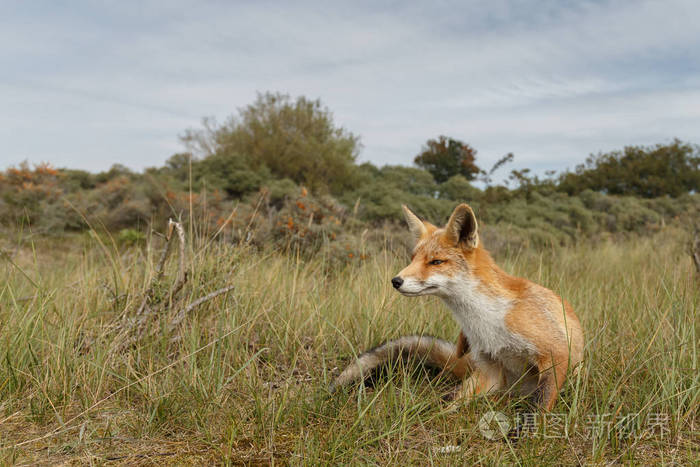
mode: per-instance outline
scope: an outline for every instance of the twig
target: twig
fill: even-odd
[[[170,219],[169,222],[169,232],[174,228],[177,232],[180,243],[180,252],[178,274],[178,280],[171,290],[171,300],[182,288],[187,281],[187,272],[185,269],[185,234],[181,224],[179,222],[175,222]]]
[[[217,290],[206,295],[196,300],[189,305],[178,313],[175,318],[171,322],[170,329],[172,330],[180,324],[187,314],[189,314],[193,309],[206,302],[218,296],[226,293],[234,289],[235,286],[231,285]]]
[[[165,236],[166,242],[160,258],[156,268],[156,278],[160,279],[164,273],[164,266],[169,253],[171,241],[172,237],[170,223],[169,226],[169,233]]]
[[[700,233],[696,233],[694,238],[690,245],[690,253],[696,268],[699,275],[700,273]]]
[[[161,279],[164,273],[164,266],[169,254],[172,236],[172,220],[169,220],[168,231],[166,237],[166,242],[156,267],[155,274],[148,288],[144,294],[143,299],[136,313],[137,316],[142,315],[148,303],[152,297],[156,282]]]
[[[119,334],[112,349],[113,352],[118,352],[139,342],[147,333],[151,319],[165,319],[165,311],[176,307],[180,303],[174,301],[174,297],[182,290],[188,279],[188,272],[186,268],[185,253],[186,249],[185,242],[185,233],[181,224],[170,219],[168,223],[166,242],[155,270],[154,276],[149,287],[144,293],[142,301],[136,312],[130,316],[124,313],[121,322],[118,326]],[[174,231],[177,235],[179,242],[179,259],[177,280],[169,289],[169,300],[159,300],[152,303],[158,282],[162,278]],[[195,300],[187,306],[182,308],[170,321],[168,328],[170,332],[176,329],[190,312],[199,306],[213,299],[234,289],[233,284],[212,292]]]
[[[113,347],[113,352],[117,352],[137,342],[144,336],[147,325],[152,315],[156,314],[159,308],[151,303],[155,294],[156,286],[163,276],[165,271],[165,264],[169,255],[174,230],[177,234],[180,254],[177,281],[169,290],[169,301],[172,305],[174,297],[180,292],[187,280],[187,272],[185,268],[185,236],[184,231],[180,223],[169,218],[166,237],[166,243],[156,266],[154,275],[148,288],[144,293],[140,304],[135,313],[130,317],[125,309],[121,317],[120,334],[118,339],[119,343]]]
[[[186,275],[185,268],[185,235],[182,226],[179,222],[172,221],[172,219],[169,219],[169,233],[171,232],[173,227],[174,227],[178,235],[180,243],[180,253],[178,275],[179,280],[185,280]]]

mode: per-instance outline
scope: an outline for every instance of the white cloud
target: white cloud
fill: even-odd
[[[374,2],[327,4],[260,2],[250,4],[163,2],[73,6],[69,11],[50,3],[8,13],[0,22],[0,95],[2,101],[0,167],[25,159],[52,161],[55,165],[103,169],[116,162],[138,168],[159,164],[180,148],[176,135],[209,114],[222,119],[253,100],[256,92],[269,90],[318,97],[334,111],[337,121],[363,138],[363,161],[409,164],[427,138],[445,134],[466,140],[479,149],[480,160],[485,167],[507,152],[515,152],[517,165],[560,169],[583,160],[588,153],[617,148],[627,144],[648,144],[676,137],[699,141],[700,37],[695,24],[700,5],[694,1],[578,2],[452,2],[378,5]]]

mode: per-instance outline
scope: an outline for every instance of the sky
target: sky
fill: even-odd
[[[590,154],[639,145],[671,142],[674,137],[700,144],[700,4],[697,0],[631,1],[538,1],[520,0],[404,2],[358,1],[353,2],[197,1],[170,0],[154,2],[4,1],[0,20],[0,169],[22,162],[49,162],[54,166],[100,171],[118,163],[136,170],[162,165],[168,157],[185,149],[178,137],[188,128],[200,128],[203,116],[222,121],[255,100],[256,93],[270,91],[318,99],[333,112],[335,122],[361,138],[360,162],[410,165],[427,139],[445,135],[467,142],[478,150],[477,165],[487,168],[508,152],[516,154],[511,169],[528,167],[537,172],[571,169]]]

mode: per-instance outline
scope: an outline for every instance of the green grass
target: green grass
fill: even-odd
[[[146,245],[121,248],[95,235],[63,240],[40,239],[19,235],[2,243],[5,253],[0,269],[0,461],[4,463],[151,463],[400,464],[497,464],[540,465],[626,463],[686,464],[698,460],[698,405],[700,401],[700,374],[698,370],[699,285],[681,233],[669,228],[649,238],[618,242],[591,243],[540,253],[528,251],[495,257],[506,270],[552,288],[572,303],[585,329],[587,345],[582,371],[568,382],[553,412],[568,429],[567,436],[550,421],[539,434],[513,442],[484,439],[477,422],[488,410],[498,410],[511,419],[524,410],[521,402],[504,398],[481,398],[452,413],[440,397],[455,383],[437,378],[414,363],[397,363],[370,387],[352,387],[331,397],[325,387],[353,355],[380,342],[406,334],[424,333],[454,340],[459,331],[445,307],[435,298],[405,298],[391,290],[389,279],[408,261],[406,255],[387,246],[382,253],[343,267],[321,257],[302,259],[298,255],[197,240],[186,247],[189,278],[179,297],[171,302],[167,292],[178,271],[174,247],[163,278],[153,286],[154,300],[162,303],[157,315],[150,316],[143,339],[119,351],[121,316],[131,317],[151,283],[163,240],[150,239]],[[182,307],[213,291],[232,284],[236,288],[193,309],[173,332],[167,326]],[[622,428],[588,432],[626,415],[638,437],[628,436]],[[661,413],[664,435],[648,423]],[[459,453],[439,453],[439,447],[460,444]]]

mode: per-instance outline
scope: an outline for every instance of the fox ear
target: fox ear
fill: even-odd
[[[410,231],[413,235],[416,241],[420,239],[423,235],[427,233],[427,228],[423,222],[409,209],[404,205],[402,205],[403,212]]]
[[[470,207],[466,204],[462,203],[455,208],[445,228],[445,234],[455,245],[459,245],[466,249],[472,249],[477,247],[478,243],[478,227],[475,215]]]

